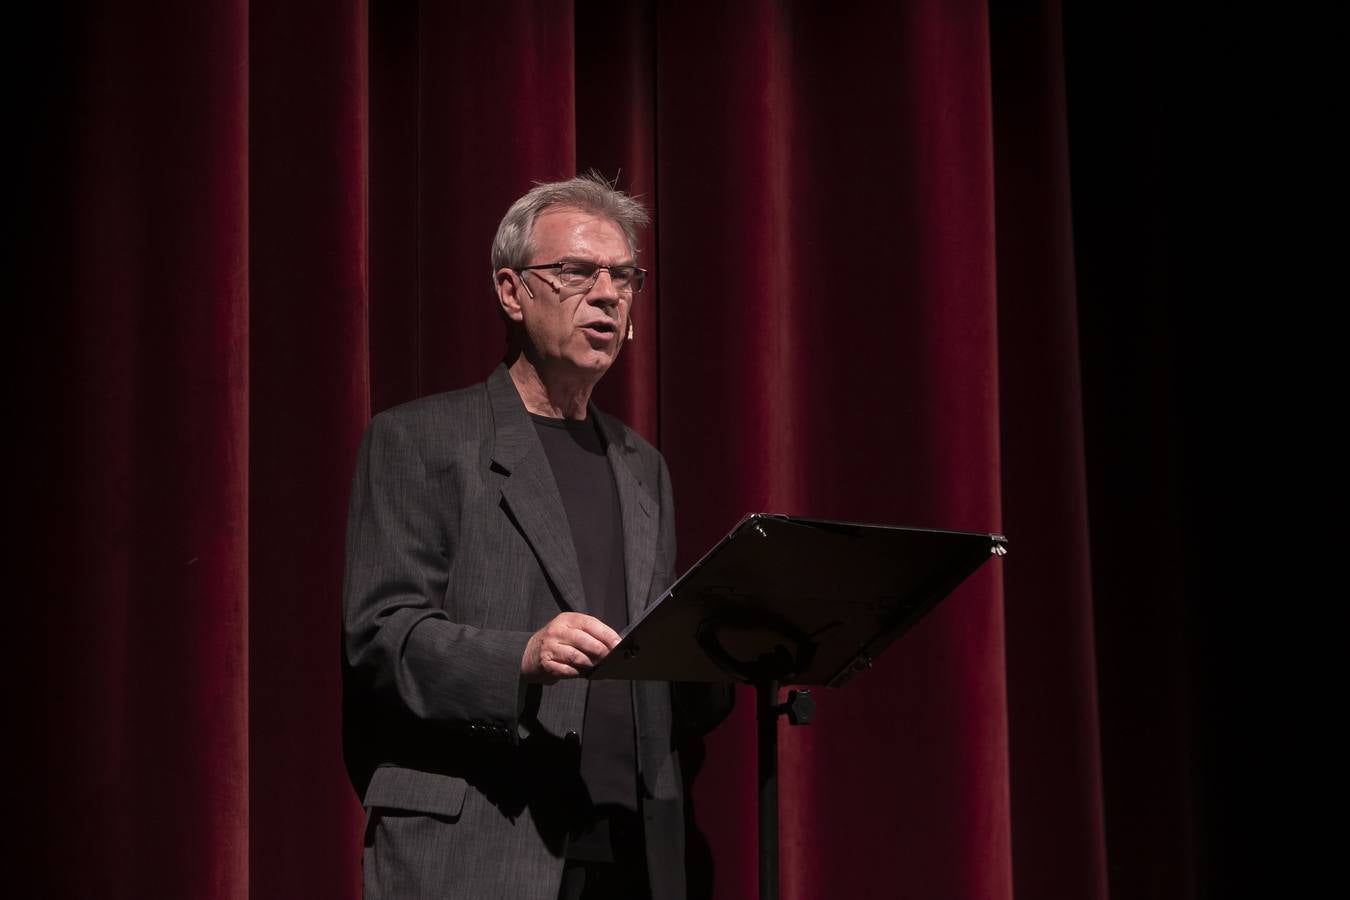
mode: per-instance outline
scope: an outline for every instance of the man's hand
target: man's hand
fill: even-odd
[[[608,655],[609,651],[620,642],[619,635],[599,619],[581,613],[563,612],[528,639],[521,662],[521,677],[528,682],[550,684],[560,679],[577,677],[587,671]]]

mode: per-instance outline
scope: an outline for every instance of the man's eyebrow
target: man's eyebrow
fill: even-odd
[[[589,265],[602,265],[595,260],[581,257],[568,256],[560,258],[559,263],[583,263]],[[614,266],[623,266],[636,267],[636,261],[631,257],[627,257],[622,261],[611,264]]]

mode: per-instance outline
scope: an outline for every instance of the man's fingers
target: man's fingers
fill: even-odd
[[[577,668],[562,662],[555,660],[548,660],[543,663],[543,668],[549,675],[560,678],[570,678],[579,677],[580,673]]]
[[[538,679],[541,675],[556,679],[577,677],[606,657],[611,649],[619,642],[618,634],[599,619],[580,613],[566,612],[558,615],[532,637],[522,658],[521,673],[528,679]]]
[[[576,628],[583,631],[591,637],[602,643],[607,651],[619,643],[620,637],[613,629],[602,621],[594,617],[581,614],[577,614],[577,618],[571,623]]]
[[[563,641],[587,656],[591,662],[597,662],[602,659],[608,654],[610,646],[588,632],[579,628],[571,628]]]
[[[591,667],[604,656],[597,657],[565,642],[559,642],[550,645],[544,657],[545,661],[553,662],[562,665],[570,666],[574,669]]]

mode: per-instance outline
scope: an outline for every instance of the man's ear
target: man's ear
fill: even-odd
[[[504,267],[496,271],[496,290],[500,308],[504,316],[510,321],[519,322],[523,320],[522,302],[524,298],[522,284],[513,270]]]

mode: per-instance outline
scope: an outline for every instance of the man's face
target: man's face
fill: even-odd
[[[518,276],[530,290],[515,290],[518,312],[507,305],[507,315],[523,324],[530,349],[542,374],[552,371],[562,376],[588,374],[598,379],[616,360],[626,335],[632,295],[615,291],[608,272],[602,269],[590,290],[572,293],[560,288],[557,270],[542,269],[523,272]],[[567,261],[583,261],[601,265],[636,264],[622,231],[614,221],[569,207],[551,207],[537,216],[533,228],[531,265]]]

